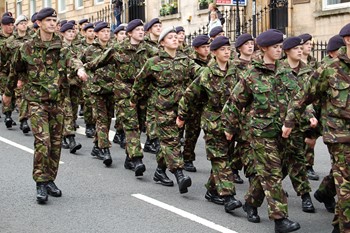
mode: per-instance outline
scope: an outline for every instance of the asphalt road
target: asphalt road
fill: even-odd
[[[63,192],[63,196],[59,198],[50,197],[47,205],[38,205],[35,200],[35,184],[32,178],[33,138],[31,134],[23,135],[18,125],[11,130],[7,130],[3,122],[3,115],[0,121],[0,233],[79,232],[132,232],[157,232],[161,233],[172,232],[214,232],[263,233],[274,232],[274,223],[268,220],[266,201],[258,211],[262,222],[257,224],[247,222],[245,212],[241,209],[237,209],[231,214],[225,213],[223,206],[216,205],[208,202],[204,197],[206,190],[204,186],[208,178],[211,164],[205,158],[204,141],[201,135],[196,148],[197,159],[195,163],[198,171],[194,173],[185,173],[191,176],[193,183],[188,193],[180,195],[177,186],[171,187],[165,187],[154,183],[152,178],[156,167],[155,155],[145,153],[144,160],[147,169],[142,178],[136,178],[133,172],[124,169],[123,165],[125,156],[124,151],[117,145],[112,143],[112,149],[113,165],[109,168],[105,168],[101,161],[93,158],[90,154],[93,145],[91,140],[81,134],[77,134],[76,139],[84,146],[75,154],[71,154],[66,150],[62,151],[61,162],[56,183]],[[299,232],[309,233],[314,232],[320,233],[332,231],[331,222],[334,215],[327,212],[322,204],[313,199],[317,212],[312,214],[301,212],[301,198],[297,197],[288,178],[284,182],[284,187],[289,195],[289,215],[291,220],[300,222],[301,228]],[[314,168],[321,178],[328,173],[330,166],[329,153],[320,139],[317,144],[315,164]],[[236,197],[244,203],[244,195],[248,185],[245,178],[245,184],[236,185],[237,193]],[[314,192],[321,181],[311,181]],[[83,127],[83,120],[79,118],[78,123]],[[172,174],[168,174],[171,179],[176,180]],[[17,113],[13,118],[17,121]],[[145,141],[144,134],[141,141]],[[81,127],[78,131],[84,131]]]

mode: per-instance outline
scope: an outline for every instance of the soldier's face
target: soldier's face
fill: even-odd
[[[160,33],[161,33],[162,25],[159,23],[154,24],[151,28],[151,33],[158,37],[159,37]]]
[[[139,26],[135,28],[130,32],[132,33],[128,33],[130,34],[128,35],[136,41],[139,41],[140,42],[144,40],[144,35],[145,35],[144,31],[144,27],[143,26]]]
[[[264,58],[265,56],[268,60],[275,61],[280,59],[282,54],[282,43],[281,43],[270,46],[262,48],[264,52]]]
[[[237,49],[241,52],[239,53],[242,54],[246,56],[251,56],[253,54],[254,50],[254,41],[252,40],[250,40],[246,42]]]
[[[119,31],[116,35],[116,39],[118,42],[122,42],[126,37],[126,32],[124,31]]]
[[[10,24],[6,24],[8,25],[1,24],[2,29],[5,34],[12,34],[14,29],[14,24],[12,23]]]
[[[88,40],[93,40],[95,37],[95,33],[93,28],[90,28],[86,30],[85,33],[86,38],[90,39]]]
[[[97,36],[100,41],[105,42],[105,43],[109,41],[110,37],[110,30],[109,28],[105,28],[103,29],[98,32],[97,31]]]
[[[202,59],[207,59],[207,58],[210,53],[210,45],[203,45],[201,46],[193,48],[195,49],[195,50],[199,55]]]
[[[215,56],[217,60],[221,62],[225,62],[229,61],[231,54],[231,46],[227,45],[223,46],[222,46],[216,50],[212,51],[213,55]]]
[[[288,58],[293,60],[295,61],[299,61],[301,60],[302,52],[302,46],[300,45],[285,51],[285,54],[286,52]]]
[[[22,22],[18,23],[17,27],[16,25],[17,30],[22,31],[22,32],[27,30],[28,24],[28,22],[26,21],[20,21]]]
[[[166,48],[174,50],[174,49],[176,50],[178,48],[179,44],[178,37],[176,33],[175,32],[171,32],[167,34],[161,42],[160,42],[163,47]]]
[[[40,21],[39,19],[37,22],[41,30],[47,33],[54,33],[56,29],[57,22],[57,18],[55,17],[47,17]]]
[[[62,33],[64,38],[68,41],[73,41],[75,37],[75,31],[74,29],[70,29],[66,31],[67,32]]]
[[[312,45],[311,41],[310,40],[306,42],[302,45],[303,50],[303,54],[305,55],[309,55],[311,53]]]
[[[185,39],[185,32],[181,31],[179,32],[178,32],[177,36],[178,34],[178,39],[180,43],[183,43]]]

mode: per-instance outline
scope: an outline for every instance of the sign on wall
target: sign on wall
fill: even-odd
[[[236,4],[236,0],[216,0],[216,5],[226,5],[231,6],[229,5],[233,6],[231,5],[235,6]],[[246,6],[247,4],[247,0],[238,0],[239,5],[242,6]]]

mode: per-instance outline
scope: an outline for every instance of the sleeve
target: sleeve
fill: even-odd
[[[144,92],[147,90],[149,85],[150,85],[152,77],[152,73],[150,68],[152,63],[150,59],[146,61],[146,62],[139,73],[138,73],[136,77],[132,88],[130,101],[133,103],[137,103],[141,97],[142,97]]]

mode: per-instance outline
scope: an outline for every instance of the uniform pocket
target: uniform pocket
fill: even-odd
[[[348,83],[340,79],[332,78],[330,78],[329,82],[330,88],[331,86],[330,93],[330,101],[332,104],[333,105],[340,108],[344,108],[347,106],[349,95],[350,83]]]

